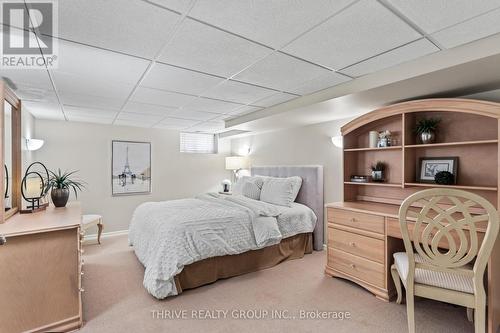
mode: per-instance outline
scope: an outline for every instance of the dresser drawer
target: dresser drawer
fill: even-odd
[[[353,228],[357,228],[381,234],[384,234],[384,217],[382,216],[356,212],[347,210],[340,209],[328,208],[328,221],[332,223],[348,226]]]
[[[360,235],[329,227],[328,230],[328,246],[337,249],[378,262],[383,264],[385,255],[384,246],[384,241],[382,240]]]
[[[328,248],[328,265],[332,268],[339,271],[359,279],[365,282],[379,287],[384,288],[385,284],[384,273],[384,265],[364,258],[359,257],[337,249],[332,248]]]

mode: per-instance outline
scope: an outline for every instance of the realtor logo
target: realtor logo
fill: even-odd
[[[36,69],[55,68],[57,57],[56,53],[57,47],[57,38],[52,37],[56,34],[56,3],[49,1],[38,2],[36,1],[25,2],[13,1],[3,1],[1,6],[2,12],[1,14],[3,26],[2,28],[1,53],[2,58],[1,67],[6,68],[25,68]]]

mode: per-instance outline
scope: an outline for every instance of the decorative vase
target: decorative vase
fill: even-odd
[[[423,144],[429,144],[434,143],[435,139],[435,133],[431,131],[432,132],[424,132],[420,134],[420,137]]]
[[[369,134],[369,147],[372,148],[376,148],[378,143],[378,134],[380,134],[376,131],[370,131]]]
[[[383,171],[372,171],[372,181],[379,182],[383,181]]]
[[[51,196],[53,203],[55,207],[65,207],[68,201],[70,192],[69,189],[65,188],[60,189],[56,188],[53,188],[51,192]]]

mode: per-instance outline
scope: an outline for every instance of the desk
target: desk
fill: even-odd
[[[331,203],[326,205],[328,225],[327,260],[325,271],[328,276],[344,278],[354,282],[371,292],[378,298],[384,301],[390,301],[395,295],[395,289],[390,272],[390,268],[393,262],[392,253],[405,251],[398,219],[399,205],[397,205],[358,201]],[[488,333],[495,333],[500,321],[500,264],[500,242],[496,242],[487,268],[488,322]],[[478,227],[478,234],[480,241],[484,235],[485,228]]]

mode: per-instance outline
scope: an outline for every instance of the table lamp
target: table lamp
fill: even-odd
[[[226,166],[225,169],[228,170],[232,170],[233,172],[233,183],[237,182],[238,176],[238,172],[243,169],[248,169],[250,166],[250,162],[248,157],[242,156],[229,156],[231,157],[226,157],[225,162]]]

